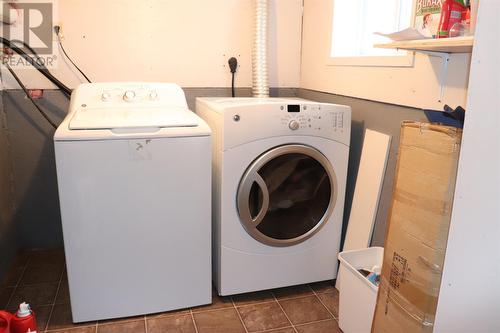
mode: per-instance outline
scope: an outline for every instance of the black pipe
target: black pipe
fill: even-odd
[[[53,76],[45,66],[36,60],[41,59],[35,54],[37,57],[37,59],[34,59],[30,56],[22,49],[18,47],[11,41],[0,36],[0,42],[11,49],[22,57],[31,64],[42,74],[59,88],[67,97],[71,97],[72,90],[60,81],[54,76]],[[29,46],[28,48],[32,50]]]

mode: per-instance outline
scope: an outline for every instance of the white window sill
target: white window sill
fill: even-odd
[[[414,53],[409,51],[406,55],[384,56],[369,56],[347,57],[329,57],[327,60],[327,65],[332,66],[343,66],[366,67],[414,67]]]

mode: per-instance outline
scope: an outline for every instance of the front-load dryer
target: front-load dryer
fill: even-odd
[[[337,270],[337,256],[340,243],[350,140],[351,111],[348,106],[319,103],[299,99],[209,98],[198,98],[196,111],[211,127],[213,135],[213,279],[220,295],[229,295],[326,280],[335,278]]]

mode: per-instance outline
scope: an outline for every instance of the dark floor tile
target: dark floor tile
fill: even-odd
[[[235,309],[231,308],[232,309],[226,309],[197,313],[193,313],[198,333],[221,333],[225,332],[238,333],[245,333],[245,330]]]
[[[337,290],[335,289],[334,291],[321,294],[318,294],[318,296],[323,303],[336,318],[338,318],[339,300],[339,294]]]
[[[22,285],[17,287],[7,307],[8,309],[13,311],[17,309],[20,303],[25,302],[30,304],[33,309],[39,306],[48,305],[53,304],[57,293],[58,283],[42,283],[44,284],[26,285]]]
[[[194,311],[192,312],[197,312],[209,310],[221,309],[226,308],[233,307],[233,304],[230,296],[219,296],[215,290],[213,290],[212,293],[212,304],[208,305],[199,306],[192,309]]]
[[[15,286],[19,283],[25,269],[29,261],[30,254],[26,250],[18,253],[8,268],[9,268],[2,280],[0,280],[0,287],[8,287]]]
[[[147,319],[147,332],[150,333],[197,333],[191,315],[175,315],[173,316]]]
[[[273,295],[271,291],[258,291],[260,292],[255,292],[236,295],[232,296],[232,298],[236,306],[248,305],[257,303],[261,303],[266,302],[275,301],[274,295]]]
[[[43,283],[54,282],[59,282],[62,273],[64,268],[64,263],[52,263],[34,264],[30,261],[22,278],[20,284],[22,285]]]
[[[11,267],[8,272],[7,272],[1,285],[7,287],[12,286],[16,286],[20,281],[22,277],[25,270],[25,267]]]
[[[16,256],[13,262],[11,267],[13,268],[18,267],[25,267],[28,263],[29,260],[32,253],[32,251],[28,251],[22,250]]]
[[[144,319],[144,316],[142,315],[136,315],[138,316],[134,316],[117,318],[103,320],[99,320],[98,323],[100,325],[105,325],[115,323],[121,323],[135,321],[139,321]]]
[[[311,296],[309,297],[300,298],[294,299],[288,299],[279,301],[285,312],[293,324],[299,324],[312,322],[331,318],[331,316],[327,310],[315,296]]]
[[[52,309],[52,305],[47,305],[49,306],[42,306],[34,308],[33,309],[35,313],[36,320],[38,329],[39,332],[43,332],[45,329],[47,325]]]
[[[15,288],[13,287],[0,287],[0,310],[2,310],[6,309],[10,298]]]
[[[42,250],[32,251],[25,271],[20,283],[24,285],[29,284],[33,284],[49,282],[59,282],[60,278],[65,266],[64,253],[61,248],[54,250]]]
[[[238,310],[245,326],[249,332],[253,332],[286,327],[291,325],[277,302],[273,302],[271,303],[266,303],[243,306],[238,308]]]
[[[124,333],[128,332],[133,333],[145,333],[145,320],[140,321],[124,322],[119,322],[110,324],[102,325],[99,324],[97,328],[97,333]]]
[[[95,324],[97,322],[90,322],[75,324],[73,324],[72,319],[70,304],[56,304],[53,309],[53,311],[49,321],[48,330],[54,330],[65,329],[84,326],[90,326]]]
[[[340,333],[342,332],[339,327],[338,324],[335,320],[327,320],[329,321],[325,321],[308,324],[297,326],[296,327],[297,331],[300,333]]]
[[[56,298],[55,303],[58,304],[63,304],[68,303],[70,302],[69,287],[67,279],[63,279],[61,282]]]
[[[172,316],[176,316],[190,314],[190,310],[188,309],[178,309],[180,310],[175,310],[171,311],[156,313],[147,315],[147,319],[152,319],[165,317]]]
[[[64,263],[63,275],[62,276],[62,281],[68,281],[67,268],[66,264]]]
[[[94,326],[90,326],[88,327],[83,327],[67,329],[54,331],[47,331],[47,333],[96,333],[96,327]]]
[[[279,301],[281,299],[294,298],[306,296],[310,296],[314,294],[311,288],[307,285],[299,285],[295,286],[287,287],[273,290],[274,294]]]
[[[296,333],[293,327],[289,327],[280,329],[272,330],[265,331],[265,333]]]
[[[47,264],[57,264],[64,263],[65,259],[64,257],[64,253],[63,249],[51,249],[47,250],[36,250],[31,252],[29,261],[29,265],[35,265],[37,266]]]
[[[326,281],[318,282],[310,284],[310,287],[317,293],[332,292],[330,291],[336,290],[335,287],[336,280],[330,280]]]

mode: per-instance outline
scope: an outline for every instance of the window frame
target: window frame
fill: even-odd
[[[333,44],[333,26],[335,0],[329,0],[332,6],[329,15],[330,16],[329,23],[329,44],[326,64],[329,66],[343,66],[366,67],[414,67],[415,61],[415,52],[407,50],[405,54],[398,55],[376,56],[359,56],[337,57],[331,56]],[[415,23],[416,0],[413,0],[411,19],[409,24],[413,27]]]

